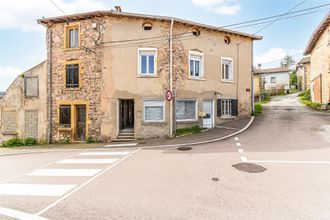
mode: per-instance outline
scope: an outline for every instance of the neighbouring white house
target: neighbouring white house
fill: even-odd
[[[262,91],[268,91],[272,93],[287,92],[289,91],[290,87],[290,75],[291,71],[289,68],[285,67],[274,68],[266,69],[261,69],[260,65],[259,68],[254,70],[254,84],[255,94],[257,95]]]

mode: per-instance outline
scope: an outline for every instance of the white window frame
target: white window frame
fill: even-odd
[[[221,68],[220,72],[221,76],[221,81],[224,82],[234,82],[234,63],[233,58],[225,57],[221,57]],[[231,69],[231,77],[232,75],[231,79],[227,79],[223,78],[224,74],[223,71],[223,67],[224,61],[231,61],[232,68]]]
[[[143,102],[143,116],[144,122],[164,122],[165,120],[165,101],[161,99],[144,99]],[[151,101],[152,103],[152,101],[162,103],[163,111],[163,115],[161,120],[147,120],[146,117],[146,113],[145,109],[147,105],[146,105],[146,102],[150,101],[149,102]],[[152,105],[154,106],[161,106],[159,105]],[[148,106],[152,106],[150,105],[148,105]]]
[[[224,117],[232,117],[232,100],[230,99],[222,99],[221,102],[221,116]],[[225,112],[223,111],[225,108]],[[228,104],[230,105],[227,106],[227,104]],[[227,114],[224,113],[226,112]],[[226,106],[225,104],[226,103]]]
[[[137,58],[138,62],[138,68],[137,75],[140,77],[157,77],[157,48],[138,48]],[[147,65],[147,73],[142,73],[141,56],[143,52],[149,53],[152,52],[154,53],[154,73],[150,74],[148,68],[149,70],[149,65]]]
[[[270,83],[272,84],[276,84],[276,76],[271,76],[270,79]],[[272,79],[274,79],[274,83],[273,80]]]
[[[175,118],[177,122],[194,122],[198,121],[198,100],[196,99],[177,99],[176,102],[183,101],[194,101],[195,103],[195,118],[193,119],[176,119],[176,109],[175,112]]]
[[[195,79],[199,80],[204,79],[204,54],[200,52],[194,51],[189,51],[188,64],[188,70],[189,68],[188,77],[191,79]],[[200,62],[200,66],[199,70],[200,68],[199,76],[194,76],[190,75],[190,62],[191,60],[195,61],[199,61]],[[190,57],[192,56],[200,56],[201,58],[200,60],[194,59]],[[195,72],[195,67],[194,69],[194,74]]]

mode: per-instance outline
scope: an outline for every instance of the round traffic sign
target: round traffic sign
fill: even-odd
[[[171,91],[169,90],[167,90],[165,94],[165,97],[167,101],[171,101],[173,97],[173,95]]]

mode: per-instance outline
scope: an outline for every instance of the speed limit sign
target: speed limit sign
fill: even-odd
[[[165,97],[167,101],[171,101],[173,97],[173,95],[171,91],[169,90],[167,90],[165,94]]]

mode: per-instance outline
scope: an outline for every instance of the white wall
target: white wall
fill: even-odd
[[[290,73],[288,72],[284,72],[286,73],[276,73],[266,74],[262,74],[262,76],[266,83],[265,84],[265,90],[271,90],[271,88],[279,89],[279,88],[283,86],[286,88],[284,89],[289,89],[290,81]],[[276,83],[271,83],[271,77],[275,77],[276,79]]]

